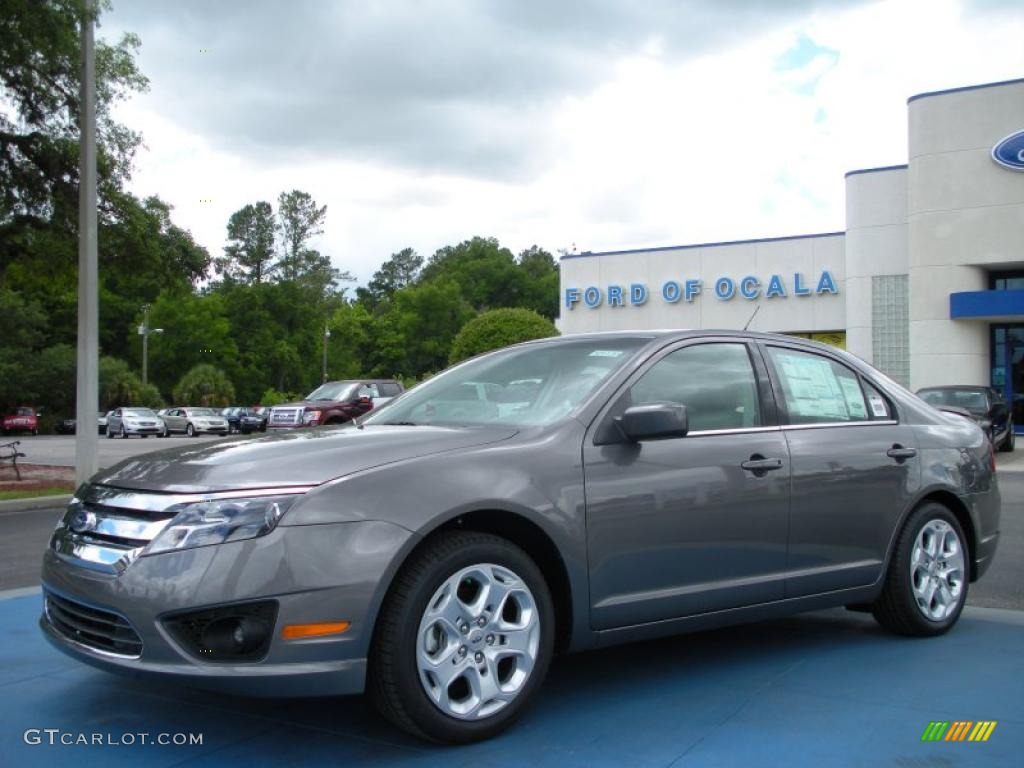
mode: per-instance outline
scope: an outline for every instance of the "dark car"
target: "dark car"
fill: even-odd
[[[922,388],[916,392],[926,402],[940,409],[958,411],[976,421],[989,437],[990,441],[999,451],[1012,452],[1015,446],[1014,424],[1009,406],[1004,397],[997,389],[985,386],[954,385]]]
[[[992,446],[976,422],[938,411],[854,356],[823,344],[776,335],[724,331],[638,332],[573,335],[531,342],[476,357],[433,377],[356,424],[328,430],[295,430],[244,441],[230,440],[136,456],[99,473],[77,491],[44,556],[42,631],[57,649],[108,670],[237,692],[305,696],[368,692],[383,714],[409,732],[437,741],[466,742],[494,736],[508,726],[538,693],[554,654],[837,606],[871,610],[883,627],[908,636],[941,636],[957,623],[971,584],[988,570],[997,548],[1001,506]]]
[[[228,430],[229,434],[237,433],[248,434],[255,431],[265,431],[265,421],[250,408],[238,406],[224,408],[221,413],[228,422]]]
[[[61,419],[56,425],[55,430],[58,434],[70,435],[76,433],[76,419],[72,418]]]
[[[370,411],[402,393],[404,389],[402,383],[392,379],[360,379],[324,383],[302,401],[274,406],[269,416],[268,427],[272,429],[288,429],[345,423]]]

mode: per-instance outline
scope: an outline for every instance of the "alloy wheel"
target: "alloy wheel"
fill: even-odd
[[[943,621],[955,611],[960,601],[965,575],[965,560],[963,546],[955,529],[947,521],[937,518],[928,521],[919,531],[913,547],[910,566],[911,587],[917,607],[926,618],[932,621]]]
[[[514,700],[525,687],[539,655],[541,628],[535,599],[525,582],[509,568],[489,563],[465,567],[452,575],[437,589],[428,603],[420,622],[416,645],[416,660],[421,684],[429,699],[446,715],[463,720],[480,720],[495,714]]]

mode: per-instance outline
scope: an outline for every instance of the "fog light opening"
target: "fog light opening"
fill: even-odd
[[[251,654],[261,647],[266,641],[269,629],[265,623],[249,617],[227,617],[210,622],[202,629],[201,638],[203,650],[219,655],[238,655],[243,656]]]

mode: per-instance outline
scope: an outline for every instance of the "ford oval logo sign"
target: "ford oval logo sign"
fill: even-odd
[[[1013,170],[1024,171],[1024,129],[1006,137],[1000,141],[993,147],[991,155],[994,161],[1000,165]]]

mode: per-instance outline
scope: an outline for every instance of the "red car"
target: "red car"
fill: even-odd
[[[8,434],[22,432],[26,432],[34,435],[38,435],[38,424],[36,412],[34,408],[26,406],[16,408],[11,412],[4,416],[2,422],[2,430],[4,434]]]

